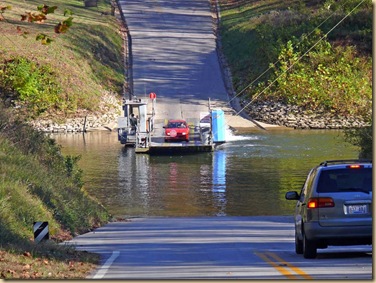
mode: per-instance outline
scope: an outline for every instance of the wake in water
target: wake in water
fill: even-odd
[[[235,135],[233,131],[227,126],[226,125],[225,134],[225,141],[228,142],[236,141],[249,140],[258,140],[259,138],[259,136],[255,135],[244,136],[240,135]]]

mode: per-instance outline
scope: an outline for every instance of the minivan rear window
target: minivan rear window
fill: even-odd
[[[346,168],[344,169],[323,170],[320,175],[317,190],[318,193],[354,191],[372,192],[372,168]]]

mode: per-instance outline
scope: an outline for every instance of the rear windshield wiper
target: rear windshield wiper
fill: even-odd
[[[362,192],[368,194],[370,194],[370,191],[366,190],[367,189],[357,188],[344,188],[342,189],[341,187],[340,191],[347,191],[358,192]]]

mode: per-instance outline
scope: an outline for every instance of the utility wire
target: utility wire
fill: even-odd
[[[305,56],[319,43],[340,24],[349,16],[366,0],[363,0],[360,2],[348,13],[336,24],[324,35],[310,48],[302,55],[286,70],[275,79],[266,87],[259,93],[252,98],[250,102],[245,105],[241,110],[237,112],[235,116],[239,115],[242,111],[246,108],[256,99],[268,89],[284,74],[288,71]],[[320,24],[320,26],[326,21],[330,18],[327,18],[325,21]],[[262,75],[271,68],[271,66],[269,69],[265,71]],[[245,88],[247,88],[251,85],[249,85]],[[335,13],[333,13],[330,17],[334,14]],[[274,64],[278,63],[278,61],[275,63]],[[244,88],[243,91],[245,90]]]
[[[240,111],[236,112],[235,116],[237,116],[246,108],[256,99],[274,84],[282,75],[288,71],[305,56],[319,43],[331,32],[349,16],[366,0],[362,0],[346,15],[323,36],[310,48],[302,55],[286,70],[275,79],[266,87],[259,93],[252,98],[250,102],[245,105]],[[280,60],[275,61],[272,65],[262,73],[255,79],[238,93],[230,100],[226,104],[230,104],[234,99],[240,95],[252,85],[260,78],[265,75],[268,71],[276,65]],[[316,29],[320,27],[334,15],[337,12],[335,11],[330,15],[316,27],[307,35],[310,36]],[[18,45],[11,39],[6,34],[5,37],[16,46]],[[341,6],[343,7],[349,0]]]
[[[240,91],[232,98],[228,101],[228,105],[230,105],[231,102],[245,91],[258,80],[263,76],[278,63],[279,63],[280,60],[277,60],[269,66],[270,67],[263,72],[255,79]],[[333,11],[330,15],[317,26],[306,36],[308,37],[313,33],[332,17],[332,16],[336,14],[336,11]],[[361,4],[366,0],[362,0],[350,13],[351,13]],[[349,0],[343,4],[342,5],[341,7],[343,7],[351,0]],[[238,114],[244,110],[244,107],[242,110],[237,113]],[[345,19],[343,18],[340,22],[341,22]],[[318,40],[320,41],[323,39],[322,38]],[[297,46],[301,41],[296,45]],[[346,18],[348,15],[345,16],[345,17]],[[317,44],[316,42],[315,46]],[[274,80],[273,83],[275,82]]]

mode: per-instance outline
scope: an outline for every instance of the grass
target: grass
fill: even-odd
[[[219,1],[221,8],[221,22],[220,31],[222,39],[223,50],[227,59],[230,64],[232,73],[234,80],[234,86],[239,89],[243,87],[248,82],[253,80],[269,67],[269,64],[276,60],[275,56],[270,51],[270,47],[265,45],[270,44],[258,36],[257,28],[269,17],[271,12],[283,9],[292,5],[296,5],[301,1],[277,1],[273,0],[265,1],[224,1]]]
[[[0,106],[0,279],[83,279],[96,268],[99,261],[98,255],[80,251],[68,246],[60,246],[59,243],[106,223],[111,217],[103,206],[86,192],[82,179],[82,172],[77,165],[78,157],[62,156],[59,145],[21,122],[24,117],[21,112],[31,113],[33,109],[29,100],[27,104],[21,104],[13,112]],[[121,26],[119,20],[111,14],[110,0],[98,0],[98,7],[84,8],[84,1],[72,0],[29,0],[25,1],[13,0],[6,0],[6,4],[0,0],[0,7],[12,6],[1,14],[0,32],[3,40],[0,46],[0,75],[4,73],[1,64],[15,58],[27,58],[22,67],[18,71],[18,77],[22,76],[26,70],[41,70],[40,75],[31,77],[26,73],[25,78],[29,79],[27,87],[43,86],[44,77],[57,84],[52,86],[58,95],[58,105],[54,105],[42,113],[38,113],[42,117],[61,120],[86,110],[90,112],[98,112],[104,96],[111,95],[121,99],[124,79]],[[20,15],[26,12],[36,12],[39,4],[58,7],[54,14],[47,14],[47,20],[42,24],[20,22]],[[33,242],[33,221],[48,221],[49,225],[50,240],[37,244]],[[66,8],[73,12],[73,24],[66,33],[57,35],[53,30],[54,26],[68,17],[63,15]],[[4,102],[19,98],[15,92],[0,83],[0,96]],[[53,39],[52,44],[44,45],[35,39],[38,33],[45,33]],[[34,106],[40,106],[36,98]],[[23,37],[19,31],[28,33]],[[26,96],[31,92],[25,88]]]
[[[110,93],[120,99],[122,94],[122,89],[124,81],[124,68],[122,50],[122,37],[120,33],[120,21],[115,17],[110,15],[111,8],[110,0],[98,0],[98,7],[84,8],[84,1],[70,0],[65,1],[61,0],[31,0],[25,1],[7,0],[6,4],[11,6],[11,10],[5,10],[0,28],[3,39],[0,49],[0,62],[17,57],[27,58],[40,66],[47,66],[54,71],[50,74],[58,81],[60,99],[52,111],[47,111],[44,115],[56,118],[56,110],[60,110],[60,115],[69,116],[75,115],[78,109],[85,109],[89,111],[96,111],[104,93]],[[42,3],[49,6],[57,5],[55,13],[47,15],[47,20],[43,24],[20,22],[20,15],[28,11],[37,13],[37,6]],[[69,16],[64,16],[64,12],[68,8],[73,14],[73,24],[66,33],[58,34],[54,33],[54,25],[64,20]],[[52,37],[53,41],[50,45],[44,45],[34,39],[40,32]],[[27,32],[27,36],[21,36],[17,30],[16,26],[20,27],[21,32]],[[1,6],[5,5],[0,1]]]
[[[85,278],[89,272],[95,268],[100,259],[97,255],[76,251],[72,248],[58,247],[58,242],[72,238],[72,233],[66,229],[70,228],[79,233],[85,232],[87,222],[92,222],[89,226],[94,227],[104,223],[106,218],[93,222],[88,214],[83,216],[84,220],[83,227],[64,227],[60,221],[65,219],[58,219],[51,208],[46,205],[43,200],[30,192],[29,187],[34,185],[35,180],[46,179],[44,174],[38,176],[41,172],[38,163],[28,162],[25,157],[13,152],[12,162],[17,163],[25,161],[23,166],[35,166],[20,172],[20,167],[16,164],[10,167],[10,163],[1,159],[1,163],[7,165],[7,170],[1,169],[3,180],[0,186],[0,211],[1,215],[0,224],[0,277],[5,279],[12,278],[39,278],[62,279]],[[48,221],[51,240],[49,244],[34,244],[32,226],[34,221]],[[77,214],[74,208],[62,204],[59,208],[59,213],[62,217]],[[74,197],[63,197],[62,202],[75,202]],[[65,190],[64,186],[54,186],[53,189],[60,190]],[[86,211],[86,205],[79,203],[79,208]],[[0,142],[3,148],[4,143]],[[1,150],[2,155],[5,152]]]
[[[16,278],[26,279],[30,278],[69,279],[84,278],[95,268],[100,259],[97,255],[73,250],[73,247],[59,246],[58,243],[70,239],[74,236],[89,231],[106,223],[110,220],[110,216],[102,205],[96,200],[87,194],[82,179],[82,172],[77,165],[78,157],[61,156],[60,147],[52,140],[19,121],[7,110],[0,106],[0,113],[0,259],[0,277],[5,279]],[[38,221],[47,221],[49,225],[50,240],[45,243],[34,244],[33,223]]]
[[[372,88],[372,5],[370,1],[353,10],[359,2],[350,0],[345,2],[331,1],[280,1],[270,0],[242,1],[220,0],[222,18],[220,28],[223,44],[223,51],[229,63],[233,78],[234,88],[238,93],[242,92],[244,100],[252,100],[262,92],[268,84],[272,86],[258,100],[273,100],[301,106],[313,111],[317,108],[321,107],[328,111],[344,115],[369,115],[371,108]],[[311,49],[325,33],[329,33],[316,48]]]

